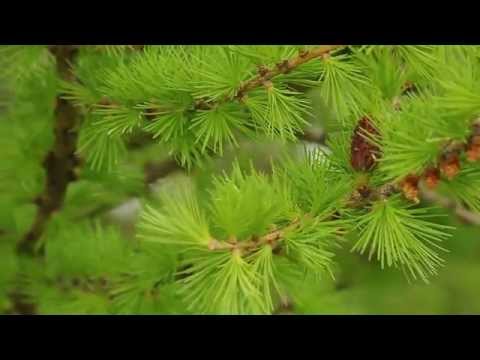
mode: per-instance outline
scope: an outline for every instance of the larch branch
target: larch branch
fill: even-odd
[[[44,190],[36,199],[37,210],[33,225],[17,245],[17,251],[21,253],[32,254],[52,215],[62,207],[69,183],[76,180],[75,170],[79,163],[76,153],[78,135],[77,128],[80,118],[79,110],[70,102],[64,98],[63,94],[57,94],[54,115],[54,129],[55,137],[53,146],[46,156],[43,163],[46,174],[46,180]],[[78,50],[78,46],[68,45],[55,45],[48,48],[55,59],[58,76],[65,81],[75,81],[73,66]]]

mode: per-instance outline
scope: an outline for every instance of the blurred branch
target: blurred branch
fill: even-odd
[[[293,315],[294,313],[294,305],[292,301],[287,297],[282,297],[278,306],[273,312],[272,314],[275,315]]]
[[[421,181],[420,186],[420,193],[422,198],[435,204],[443,208],[453,211],[458,218],[463,222],[467,224],[474,225],[480,225],[480,214],[475,212],[470,211],[466,209],[458,202],[454,200],[447,197],[443,196],[437,192],[430,190]]]
[[[64,98],[62,94],[57,94],[54,115],[54,130],[55,138],[54,145],[45,157],[43,164],[46,174],[46,181],[44,190],[36,199],[37,210],[35,219],[30,229],[16,246],[19,253],[32,254],[52,215],[62,207],[69,183],[76,180],[75,169],[78,165],[78,160],[76,156],[76,150],[78,135],[77,127],[80,120],[79,110],[69,101]],[[77,80],[72,68],[79,50],[75,45],[54,45],[49,47],[49,50],[55,58],[58,77],[64,81],[73,82]]]
[[[326,135],[322,130],[318,129],[312,129],[314,128],[307,130],[305,130],[303,134],[298,134],[298,139],[304,141],[317,144],[324,145],[326,139]]]
[[[145,170],[145,182],[147,185],[155,182],[160,179],[165,177],[172,173],[183,169],[176,160],[172,159],[168,159],[157,163],[150,162],[146,163],[144,168]]]
[[[158,162],[147,162],[144,167],[144,176],[145,192],[148,192],[148,187],[157,181],[168,176],[174,172],[184,170],[174,159],[168,159]],[[93,218],[108,212],[116,208],[127,201],[132,198],[124,198],[112,203],[101,204],[94,208],[87,211],[75,218],[80,219],[86,217]],[[142,196],[143,192],[132,197]]]
[[[126,145],[128,150],[140,150],[149,145],[151,145],[155,143],[155,141],[150,133],[144,132],[143,131],[137,133],[128,139],[127,138]]]

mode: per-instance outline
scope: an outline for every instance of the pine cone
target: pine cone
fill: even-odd
[[[377,155],[379,152],[379,148],[364,137],[375,136],[380,134],[373,124],[372,120],[367,117],[362,117],[354,131],[354,134],[352,138],[351,149],[351,166],[357,171],[370,171],[375,167],[377,160]]]

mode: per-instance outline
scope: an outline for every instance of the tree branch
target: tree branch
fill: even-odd
[[[78,137],[77,128],[80,118],[78,110],[73,104],[63,98],[63,94],[58,94],[56,98],[55,111],[55,122],[54,126],[55,138],[53,147],[48,153],[43,163],[46,173],[46,182],[44,190],[36,199],[37,211],[34,222],[30,229],[18,244],[17,249],[18,253],[33,254],[36,246],[43,233],[46,226],[52,215],[62,207],[68,185],[76,179],[75,169],[79,164],[76,154],[77,139]],[[79,48],[71,45],[55,45],[48,48],[55,58],[58,76],[64,81],[75,82],[75,76],[73,72],[73,65]]]

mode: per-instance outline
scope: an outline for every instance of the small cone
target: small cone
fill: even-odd
[[[377,162],[376,154],[378,154],[380,150],[376,145],[365,139],[365,135],[376,136],[380,135],[378,131],[371,119],[367,117],[363,117],[359,122],[354,131],[351,144],[351,157],[350,159],[352,168],[357,171],[363,172],[372,170],[376,166]]]

